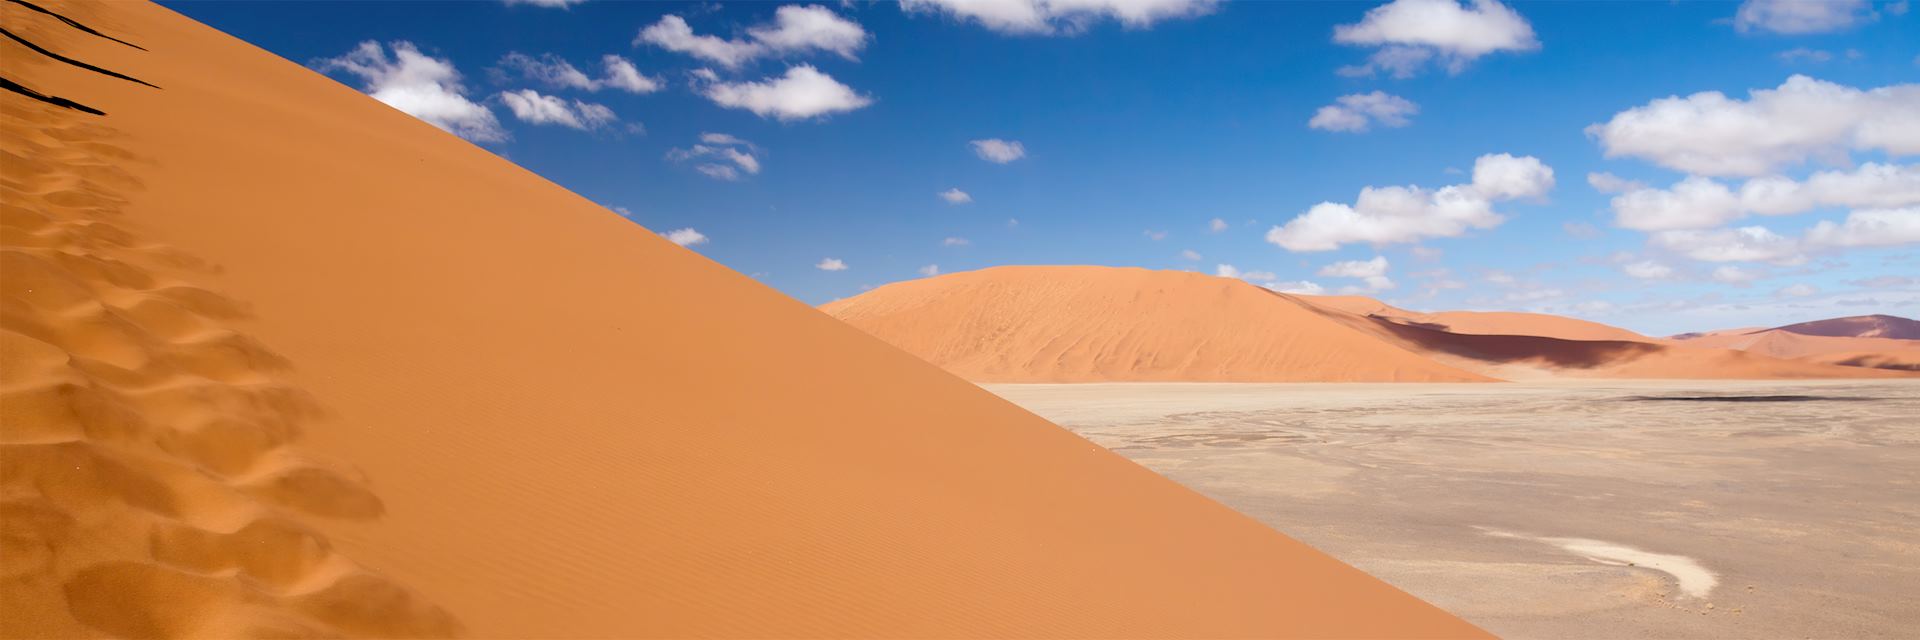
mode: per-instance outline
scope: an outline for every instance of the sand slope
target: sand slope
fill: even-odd
[[[1777,327],[1776,330],[1803,335],[1838,337],[1876,338],[1920,340],[1920,321],[1889,315],[1865,315],[1819,320]]]
[[[1181,381],[1479,381],[1485,378],[1440,364],[1331,320],[1289,297],[1241,281],[1186,272],[1106,267],[1022,267],[998,267],[892,284],[821,306],[828,313],[969,380],[998,382]]]
[[[789,637],[1081,636],[1388,637],[1480,635],[1464,623],[799,303],[658,237],[501,159],[293,64],[147,3],[47,3],[47,7],[146,50],[93,36],[10,2],[0,4],[7,29],[52,51],[152,83],[148,86],[45,59],[11,42],[0,43],[7,79],[106,113],[103,117],[2,92],[0,343],[1,438],[0,637],[162,636]],[[1471,376],[1416,362],[1405,366],[1432,377]]]

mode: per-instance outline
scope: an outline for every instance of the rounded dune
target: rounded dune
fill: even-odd
[[[820,307],[827,313],[966,379],[983,382],[1213,381],[1401,381],[1454,382],[1485,381],[1485,377],[1440,364],[1330,319],[1294,298],[1237,280],[1187,272],[1088,266],[1019,266],[993,268],[896,283]]]

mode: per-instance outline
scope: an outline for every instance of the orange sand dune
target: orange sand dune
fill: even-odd
[[[1483,381],[1487,378],[1437,363],[1324,317],[1282,295],[1236,280],[1187,272],[1105,267],[999,267],[890,284],[856,296],[823,305],[822,310],[969,380],[1000,382],[1177,381]]]
[[[1920,372],[1920,349],[1910,349],[1902,351],[1891,352],[1873,351],[1836,352],[1805,356],[1797,359],[1807,362],[1879,369]]]
[[[1202,381],[1464,381],[1556,377],[1761,379],[1772,378],[1882,377],[1891,373],[1774,358],[1725,349],[1671,347],[1653,340],[1573,340],[1533,335],[1455,333],[1405,317],[1389,317],[1394,308],[1362,297],[1317,297],[1280,294],[1238,280],[1185,272],[1129,268],[1040,266],[993,268],[897,283],[821,306],[824,311],[969,380],[987,382]],[[1464,318],[1482,328],[1532,329],[1547,332],[1629,333],[1603,325],[1537,314],[1447,313],[1412,317]]]
[[[1458,637],[1483,635],[1459,620],[730,270],[680,248],[510,163],[316,74],[149,3],[47,2],[46,7],[144,50],[85,33],[13,2],[0,3],[6,29],[47,49],[155,86],[59,63],[7,40],[2,74],[24,89],[0,93],[0,262],[0,519],[0,636],[936,637]],[[1420,379],[1473,377],[1403,356],[1405,373]],[[1393,349],[1374,345],[1360,357],[1390,360]]]
[[[1915,340],[1868,337],[1839,337],[1794,333],[1783,328],[1738,332],[1730,331],[1701,334],[1669,341],[1680,346],[1734,349],[1775,357],[1815,363],[1899,370],[1920,370],[1920,341]]]
[[[1654,339],[1626,329],[1580,319],[1544,314],[1519,312],[1448,311],[1425,313],[1400,309],[1371,298],[1360,296],[1296,296],[1318,306],[1361,315],[1375,316],[1459,334],[1540,336],[1574,340],[1604,340],[1649,341]]]
[[[1818,320],[1777,327],[1776,330],[1803,335],[1839,337],[1880,338],[1912,340],[1920,340],[1920,321],[1889,315],[1865,315]]]

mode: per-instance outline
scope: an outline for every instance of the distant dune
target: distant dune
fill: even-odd
[[[1777,331],[1814,336],[1870,338],[1882,338],[1912,340],[1920,340],[1920,321],[1889,315],[1865,315],[1812,321],[1777,327]]]
[[[11,1],[0,4],[7,31],[95,70],[2,42],[8,92],[0,93],[0,310],[0,568],[0,637],[1339,637],[1344,638],[1484,636],[1462,621],[607,211],[496,156],[288,61],[145,2],[45,2],[45,7],[120,43]],[[1293,342],[1330,341],[1315,367],[1425,380],[1477,378],[1323,321]],[[1246,291],[1185,297],[1195,306],[1230,302]],[[1049,346],[1040,353],[1110,354]]]
[[[1733,349],[1804,362],[1908,371],[1920,370],[1920,339],[1903,338],[1899,336],[1920,335],[1920,323],[1896,316],[1874,315],[1830,319],[1795,324],[1770,329],[1754,328],[1683,334],[1669,340],[1672,344]]]
[[[1417,313],[1358,296],[1296,296],[1278,293],[1238,280],[1187,272],[1087,266],[995,267],[897,283],[821,306],[822,310],[958,375],[979,382],[1234,381],[1476,381],[1562,377],[1771,379],[1775,378],[1878,377],[1897,374],[1812,362],[1792,361],[1725,348],[1675,346],[1633,332],[1596,323],[1541,314],[1466,312]]]
[[[1488,380],[1374,338],[1365,332],[1329,318],[1294,298],[1236,280],[1186,272],[1127,268],[1069,267],[999,267],[891,284],[820,307],[827,313],[969,380],[995,382],[1178,381],[1384,381],[1464,382]]]

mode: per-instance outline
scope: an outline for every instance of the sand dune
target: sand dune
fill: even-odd
[[[1677,347],[1606,325],[1539,314],[1458,312],[1427,314],[1404,311],[1362,296],[1321,297],[1280,294],[1234,279],[1184,272],[1123,267],[1000,267],[898,283],[821,306],[828,313],[967,379],[983,382],[1260,381],[1455,381],[1535,379],[1549,377],[1771,379],[1777,378],[1880,377],[1891,374],[1820,363],[1792,361],[1722,348]],[[1641,340],[1562,339],[1551,334],[1638,336]],[[1462,324],[1486,333],[1449,331],[1443,322]]]
[[[1374,316],[1459,334],[1539,336],[1572,340],[1597,340],[1650,341],[1654,339],[1629,330],[1585,320],[1545,314],[1518,312],[1449,311],[1426,313],[1400,309],[1364,296],[1297,296],[1315,305],[1360,315]]]
[[[999,382],[1178,381],[1482,381],[1486,378],[1438,363],[1327,318],[1290,298],[1240,281],[1186,272],[1104,267],[999,267],[896,283],[822,306],[827,313],[969,380]]]
[[[1908,340],[1920,340],[1920,321],[1889,315],[1865,315],[1812,321],[1777,327],[1777,331],[1814,336],[1903,339]]]
[[[149,3],[44,3],[121,44],[9,1],[0,5],[7,30],[51,52],[154,85],[137,84],[0,42],[12,93],[2,93],[0,301],[0,515],[0,636],[957,637],[1069,636],[1386,637],[1481,635],[1471,626],[751,280],[681,248],[490,154],[323,77]],[[1475,378],[1380,345],[1357,347],[1358,367],[1422,379]]]

